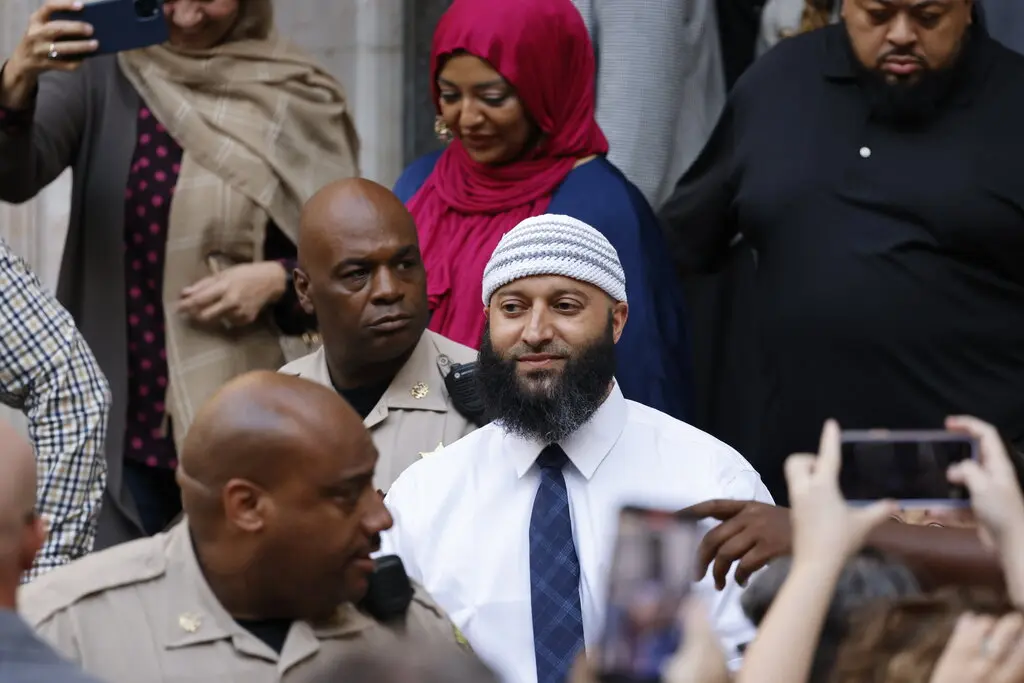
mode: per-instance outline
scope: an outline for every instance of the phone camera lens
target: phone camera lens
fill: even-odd
[[[136,16],[140,19],[152,19],[159,15],[160,11],[160,5],[159,0],[133,0]]]

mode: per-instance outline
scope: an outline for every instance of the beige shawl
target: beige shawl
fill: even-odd
[[[163,289],[169,381],[166,404],[179,450],[198,407],[232,377],[256,369],[277,370],[297,349],[286,341],[266,316],[246,328],[230,330],[192,325],[175,312],[183,288],[210,274],[212,264],[221,267],[261,260],[268,218],[295,242],[303,203],[332,180],[358,175],[358,141],[344,94],[337,82],[306,56],[276,36],[263,41],[241,40],[200,52],[181,52],[161,45],[120,55],[120,68],[148,106],[185,151],[170,213]]]

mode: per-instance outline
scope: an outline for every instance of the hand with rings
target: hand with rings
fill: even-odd
[[[942,655],[939,659],[929,683],[1024,683],[1024,617],[1018,612],[1012,612],[1000,617],[967,613],[960,616]]]
[[[69,0],[50,0],[32,14],[26,32],[5,66],[0,91],[0,105],[15,109],[23,108],[29,104],[39,75],[46,71],[73,71],[81,66],[80,58],[98,50],[98,41],[91,39],[93,28],[89,23],[51,18],[55,12],[76,12],[82,9],[82,3]]]

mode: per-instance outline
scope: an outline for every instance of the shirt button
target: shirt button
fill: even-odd
[[[859,153],[862,158],[866,159],[870,157],[872,153],[871,149],[865,146],[860,148]]]

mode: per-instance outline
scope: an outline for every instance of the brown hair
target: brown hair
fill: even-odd
[[[241,40],[264,40],[269,37],[273,29],[273,9],[272,0],[239,0],[239,15],[234,26],[225,38],[225,42],[229,42]]]
[[[944,590],[932,595],[907,598],[868,607],[861,611],[852,619],[848,636],[841,646],[832,677],[832,683],[916,683],[929,680],[960,615],[965,612],[1000,616],[1015,610],[1005,595],[988,590],[959,588]]]

